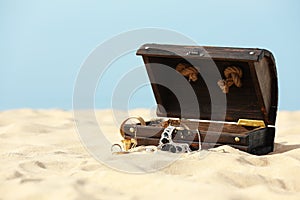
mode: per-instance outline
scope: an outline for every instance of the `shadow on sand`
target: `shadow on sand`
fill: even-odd
[[[286,152],[293,150],[298,149],[300,148],[300,144],[298,144],[288,145],[284,143],[275,143],[274,148],[274,152],[273,152],[268,155],[272,155]]]

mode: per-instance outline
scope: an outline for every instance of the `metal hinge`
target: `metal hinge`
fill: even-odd
[[[246,126],[254,127],[258,127],[265,128],[266,126],[263,120],[257,120],[243,119],[239,119],[237,125]]]

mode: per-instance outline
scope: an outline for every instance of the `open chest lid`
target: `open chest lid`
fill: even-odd
[[[216,47],[198,46],[164,45],[160,44],[145,44],[138,49],[137,55],[142,55],[158,107],[157,112],[158,116],[194,119],[209,120],[231,121],[236,122],[240,119],[244,119],[263,120],[266,125],[275,125],[278,100],[278,85],[276,67],[274,58],[271,52],[265,49],[249,48]],[[193,101],[186,93],[191,87],[195,97]],[[218,111],[225,108],[225,114],[218,116]],[[223,95],[225,101],[221,101]],[[194,104],[196,98],[197,105]]]

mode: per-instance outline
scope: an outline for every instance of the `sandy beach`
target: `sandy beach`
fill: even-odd
[[[275,152],[264,156],[254,156],[227,146],[211,149],[205,157],[201,157],[198,153],[184,154],[169,166],[155,172],[135,174],[122,172],[111,168],[94,159],[83,146],[76,129],[72,111],[66,111],[57,109],[43,110],[20,109],[0,112],[0,199],[129,199],[133,200],[140,199],[186,199],[190,198],[205,199],[228,199],[232,200],[243,199],[300,199],[300,111],[293,112],[283,111],[279,112],[276,125]],[[112,142],[119,142],[118,128],[115,124],[110,110],[100,110],[96,112],[97,119],[101,120],[103,129],[108,139]],[[120,155],[125,159],[134,159],[142,154],[143,159],[152,159],[152,154],[135,153],[131,155]],[[150,117],[149,110],[133,110],[130,114]]]

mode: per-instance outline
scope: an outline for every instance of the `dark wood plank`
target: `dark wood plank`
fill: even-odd
[[[137,50],[137,55],[149,56],[164,57],[174,58],[179,57],[196,58],[222,60],[228,60],[235,61],[233,60],[246,61],[257,61],[262,53],[262,49],[250,48],[244,48],[222,47],[196,46],[171,45],[150,44],[146,44],[141,47]]]
[[[273,145],[269,145],[259,146],[254,148],[248,147],[250,146],[236,145],[230,144],[229,146],[252,154],[259,155],[264,155],[269,153],[273,151],[274,146]],[[150,138],[137,138],[138,147],[139,146],[143,146],[143,145],[147,146],[148,145],[152,145],[157,146],[159,142],[159,140],[158,139]],[[202,142],[201,144],[201,148],[202,150],[209,149],[221,146],[225,145],[224,144],[216,143],[212,143]],[[199,144],[198,142],[194,142],[190,144],[190,148],[194,151],[199,149]]]
[[[278,80],[276,66],[275,59],[273,55],[270,51],[266,50],[264,50],[264,57],[267,59],[269,68],[270,69],[271,85],[271,94],[269,112],[268,114],[269,124],[274,125],[275,125],[278,107]]]
[[[200,117],[200,119],[211,119],[212,114],[211,111],[212,106],[211,103],[211,96],[208,88],[202,76],[199,76],[197,81],[190,83],[197,97],[199,109],[185,105],[185,109],[181,108],[178,98],[185,98],[186,103],[192,100],[185,94],[186,90],[186,85],[182,84],[178,77],[176,77],[181,75],[177,73],[171,74],[165,74],[163,70],[161,70],[161,65],[168,66],[172,69],[175,70],[177,64],[181,62],[187,62],[181,58],[175,59],[155,57],[148,57],[148,62],[146,66],[154,93],[156,98],[157,104],[161,105],[164,109],[158,110],[158,116],[196,119]],[[215,65],[223,76],[223,71],[229,66],[237,66],[241,68],[244,74],[242,80],[243,85],[241,89],[234,86],[230,87],[230,92],[226,94],[227,104],[224,105],[222,101],[215,99],[215,108],[221,107],[219,109],[215,109],[217,112],[227,106],[226,116],[224,120],[222,113],[213,113],[216,118],[214,120],[227,121],[233,121],[237,122],[240,118],[253,119],[264,119],[261,109],[261,103],[259,103],[259,95],[256,95],[256,87],[253,83],[253,72],[250,72],[249,64],[245,62],[233,62],[215,61]],[[195,67],[199,69],[200,73],[210,74],[211,62],[203,60],[193,60],[193,63],[196,63]],[[176,90],[180,94],[175,94],[168,88],[156,83],[166,81],[168,80],[177,86]],[[218,79],[212,80],[215,86],[210,85],[210,91],[223,95],[220,88],[217,85]],[[191,105],[196,103],[190,102]]]
[[[232,121],[236,122],[240,119],[253,119],[264,120],[267,125],[275,125],[278,102],[278,81],[275,61],[274,57],[270,51],[262,49],[247,48],[215,47],[187,46],[175,45],[144,44],[137,52],[137,55],[142,55],[156,100],[158,105],[158,116],[192,119],[201,119],[212,120],[211,116],[214,116],[213,120],[226,121]],[[209,126],[213,123],[206,123],[202,122],[197,124],[195,122],[185,121],[191,130],[200,129],[200,138],[204,147],[216,146],[224,144],[227,144],[247,152],[259,155],[268,153],[272,151],[274,146],[275,128],[273,127],[262,128],[244,127],[233,124],[223,124],[221,129],[219,125]],[[211,92],[220,95],[221,91],[217,84],[219,78],[214,74],[219,72],[224,80],[223,71],[230,66],[235,66],[241,68],[243,72],[242,83],[241,89],[233,86],[226,95],[226,111],[225,120],[221,111],[225,107],[222,98],[216,99],[211,99]],[[125,126],[126,137],[130,138],[138,136],[140,145],[146,145],[148,144],[157,145],[161,135],[164,129],[157,124],[152,126],[148,121],[147,126],[134,125],[137,131],[135,135],[129,131],[130,125]],[[182,62],[189,63],[193,65],[199,72],[198,79],[194,82],[187,82],[182,75],[175,70],[177,64]],[[179,142],[190,142],[192,147],[197,149],[198,133],[191,131],[189,133],[173,134],[173,140]],[[187,88],[192,88],[192,91],[196,94],[197,104],[188,96]],[[164,71],[162,66],[167,67],[168,71],[173,70],[172,73]],[[169,88],[163,85],[165,80],[170,86]],[[179,103],[179,99],[185,103],[183,105]],[[215,109],[215,113],[212,113],[212,105]],[[217,67],[217,71],[214,71],[215,67]],[[198,105],[199,109],[195,109]]]
[[[272,53],[266,50],[250,48],[214,47],[208,47],[192,46],[173,45],[145,44],[137,51],[137,55],[142,55],[146,66],[157,103],[163,106],[158,111],[159,116],[194,118],[199,115],[193,108],[187,108],[180,110],[179,102],[174,94],[166,88],[160,85],[156,84],[161,79],[168,77],[168,74],[162,74],[154,69],[157,64],[167,65],[174,69],[179,62],[187,62],[192,60],[196,65],[200,72],[209,70],[211,60],[201,59],[208,53],[211,55],[221,74],[227,66],[233,65],[242,68],[244,73],[243,80],[243,88],[230,87],[230,93],[226,95],[227,101],[227,110],[226,121],[236,121],[241,118],[258,119],[262,119],[268,124],[275,125],[278,100],[278,95],[277,76],[275,62]],[[201,119],[210,119],[211,114],[218,115],[218,113],[211,113],[211,102],[210,95],[208,91],[207,84],[200,75],[196,82],[191,84],[195,91],[199,102],[200,113]],[[179,91],[185,92],[185,87],[178,84]],[[175,85],[176,83],[176,77],[172,77]],[[182,110],[184,110],[184,115],[180,115]],[[216,119],[220,121],[225,119]],[[215,103],[214,106],[219,107]],[[213,80],[216,82],[219,80]]]
[[[137,138],[138,147],[139,146],[145,145],[145,146],[149,145],[158,146],[159,142],[159,140],[154,138]],[[208,143],[202,142],[201,145],[202,149],[209,149],[220,146],[224,145],[225,144],[213,143]],[[229,145],[235,148],[239,149],[243,151],[248,151],[249,147],[240,145]],[[194,143],[190,143],[190,148],[193,150],[198,150],[199,148],[199,143],[197,142],[192,142]]]
[[[240,126],[232,124],[224,124],[223,123],[221,127],[220,124],[203,122],[199,123],[193,122],[181,122],[186,127],[198,127],[202,143],[203,142],[215,143],[228,144],[242,145],[251,146],[259,146],[266,142],[264,138],[268,128],[260,128],[248,127]],[[159,126],[146,126],[126,124],[124,128],[125,135],[131,138],[139,137],[148,138],[152,138],[160,139],[164,128]],[[188,143],[195,142],[199,141],[198,134],[195,128],[190,130],[180,131],[172,135],[174,141],[184,141]],[[131,128],[134,128],[135,132],[130,132]],[[238,138],[238,140],[235,139]]]

